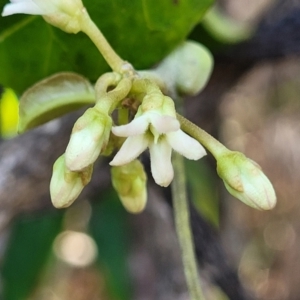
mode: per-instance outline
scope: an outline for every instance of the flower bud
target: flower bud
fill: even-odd
[[[212,55],[206,47],[194,41],[186,41],[179,46],[161,62],[156,71],[163,78],[167,78],[175,84],[177,89],[181,94],[190,95],[194,95],[200,92],[206,84],[211,74],[213,67],[213,59]]]
[[[120,166],[112,167],[111,171],[112,179],[112,183],[114,188],[118,194],[120,199],[126,210],[132,213],[138,213],[142,211],[145,207],[147,199],[147,195],[146,182],[147,178],[142,164],[137,159],[127,164]]]
[[[46,22],[47,22],[54,26],[59,28],[64,31],[68,33],[78,33],[81,29],[81,14],[84,9],[84,7],[81,0],[53,0],[49,1],[41,0],[33,0],[38,4],[42,6],[42,2],[47,2],[47,6],[50,1],[56,8],[56,10],[43,16]]]
[[[53,205],[57,208],[62,208],[70,206],[77,198],[86,184],[90,181],[92,172],[92,166],[90,166],[81,172],[72,172],[67,169],[65,163],[65,155],[63,155],[58,158],[54,164],[52,177],[50,183],[50,192],[51,198]]]
[[[11,2],[5,6],[1,16],[6,16],[14,14],[24,13],[25,14],[42,15],[46,21],[52,25],[57,27],[69,33],[78,33],[81,29],[81,16],[84,9],[83,5],[81,0],[20,0],[16,1],[14,0],[10,0]]]
[[[112,126],[112,121],[111,117],[104,113],[99,111],[95,108],[89,108],[75,123],[72,131],[69,143],[66,150],[66,165],[69,170],[74,171],[80,171],[84,169],[90,165],[94,163],[100,154],[101,150],[105,148],[108,142],[111,128]]]
[[[259,165],[239,152],[231,152],[230,152],[220,156],[217,161],[217,171],[220,177],[223,179],[225,186],[229,193],[251,207],[261,210],[271,210],[276,204],[276,196],[272,184],[262,171]]]

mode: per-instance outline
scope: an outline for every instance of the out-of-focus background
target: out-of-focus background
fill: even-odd
[[[216,59],[216,68],[207,89],[198,97],[185,100],[186,113],[195,122],[201,125],[231,149],[241,151],[260,165],[273,184],[277,194],[278,204],[271,212],[260,212],[246,206],[229,195],[216,175],[214,162],[210,156],[195,164],[187,163],[190,196],[202,220],[193,218],[196,248],[207,300],[245,300],[249,299],[268,300],[298,300],[300,293],[300,123],[300,58],[298,53],[280,51],[281,43],[276,43],[276,31],[272,32],[269,47],[281,53],[276,56],[266,50],[267,46],[259,43],[250,45],[236,46],[240,37],[230,33],[231,38],[218,38],[208,28],[209,21],[204,21],[204,25],[194,30],[191,36],[201,42],[203,32],[203,43],[212,48]],[[148,208],[141,215],[133,216],[125,212],[109,185],[108,170],[103,167],[104,171],[96,177],[101,185],[101,194],[92,192],[65,211],[56,211],[47,204],[22,204],[21,214],[8,210],[0,214],[1,300],[79,300],[83,299],[100,300],[130,300],[188,299],[172,217],[172,211],[165,198],[169,198],[168,193],[150,183]],[[229,23],[240,32],[256,32],[262,22],[267,26],[291,11],[291,7],[299,8],[298,1],[285,1],[272,15],[268,14],[278,2],[274,0],[219,0],[218,7]],[[2,170],[17,162],[20,144],[13,141],[17,97],[6,87],[2,92],[1,109],[2,155],[14,149],[17,158],[6,161]],[[50,169],[34,167],[39,171],[32,178],[42,178],[45,183],[38,185],[39,190],[47,185]],[[54,123],[45,126],[43,134],[58,135]],[[33,170],[23,168],[9,175],[14,179]],[[293,38],[283,37],[283,30],[278,33],[278,40],[293,44]],[[34,139],[40,138],[38,130],[32,141],[29,151],[34,151]],[[253,35],[246,33],[246,40],[251,41]],[[43,140],[38,146],[44,145],[46,154],[48,147]],[[48,200],[49,196],[42,192],[40,196]],[[54,159],[49,155],[48,160]]]
[[[271,212],[258,212],[247,207],[225,194],[226,202],[220,225],[222,239],[227,251],[237,265],[239,277],[246,286],[253,290],[257,299],[271,300],[294,299],[299,299],[300,291],[300,257],[299,253],[300,239],[299,225],[300,215],[299,189],[300,151],[299,137],[300,131],[299,123],[300,119],[300,61],[299,57],[293,55],[275,60],[264,60],[258,63],[241,77],[235,86],[224,95],[219,109],[220,119],[219,128],[220,138],[230,148],[244,152],[247,156],[259,163],[274,185],[279,203]],[[237,20],[245,22],[256,22],[276,1],[232,1],[223,1],[228,13]],[[291,36],[290,44],[294,43]],[[277,39],[282,38],[281,33]]]

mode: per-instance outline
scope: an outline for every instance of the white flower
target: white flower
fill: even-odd
[[[10,0],[11,3],[5,5],[1,16],[8,16],[14,14],[21,14],[42,15],[46,21],[55,26],[67,32],[72,33],[76,33],[80,31],[80,20],[79,16],[83,8],[82,0]]]
[[[156,183],[162,186],[168,186],[173,178],[173,169],[171,161],[171,154],[173,149],[189,159],[198,160],[206,154],[205,150],[197,141],[186,134],[181,130],[179,122],[176,118],[176,114],[173,101],[170,97],[163,96],[163,100],[160,104],[160,107],[156,107],[155,102],[150,98],[144,100],[132,122],[126,125],[118,126],[112,128],[112,132],[117,136],[124,137],[128,137],[110,164],[114,166],[119,166],[129,163],[137,157],[148,147],[150,151],[151,165],[151,169],[153,177]]]
[[[217,159],[217,171],[220,177],[223,179],[225,186],[229,193],[246,204],[254,208],[261,210],[271,210],[276,204],[276,195],[272,184],[262,171],[259,165],[241,153],[233,151],[230,151],[222,155]]]
[[[40,7],[32,0],[10,0],[11,3],[5,5],[2,13],[2,17],[14,14],[22,13],[27,14],[37,15],[41,15],[45,14],[45,11]]]

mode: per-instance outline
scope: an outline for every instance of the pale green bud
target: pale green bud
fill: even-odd
[[[70,206],[77,198],[86,184],[90,181],[92,173],[92,166],[90,166],[81,172],[73,172],[68,170],[65,164],[65,155],[63,155],[58,158],[54,164],[53,169],[52,177],[50,183],[50,192],[51,198],[53,205],[57,208],[62,208]]]
[[[66,165],[70,171],[80,171],[84,169],[95,162],[101,152],[107,145],[109,138],[112,125],[112,118],[107,114],[99,111],[95,108],[89,108],[75,123],[72,131],[69,143],[66,150]]]
[[[78,33],[81,29],[81,19],[82,13],[85,9],[83,5],[81,0],[53,0],[49,1],[41,0],[34,0],[37,4],[46,9],[48,5],[54,7],[55,7],[55,11],[43,15],[44,19],[49,23],[54,26],[55,26],[68,33]],[[43,3],[47,3],[46,5]]]
[[[186,95],[194,95],[200,92],[200,90],[204,88],[211,74],[213,66],[213,57],[207,48],[200,44],[192,41],[186,41],[174,50],[171,54],[166,57],[158,67],[156,71],[162,78],[166,78],[175,85],[179,92]]]
[[[147,190],[146,185],[147,177],[143,167],[139,160],[135,160],[125,165],[112,167],[111,171],[112,179],[112,183],[114,188],[118,194],[120,199],[126,210],[132,213],[138,213],[144,210],[146,204],[147,198]]]
[[[251,207],[261,210],[271,210],[276,204],[276,195],[271,183],[262,171],[259,165],[241,153],[232,151],[220,156],[217,160],[217,171],[220,177],[223,179],[225,186],[229,193]]]

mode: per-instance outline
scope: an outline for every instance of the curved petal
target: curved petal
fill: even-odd
[[[180,129],[180,125],[179,121],[175,118],[167,115],[163,115],[155,113],[149,113],[149,115],[150,121],[154,128],[161,134],[179,130]]]
[[[141,116],[134,119],[129,123],[125,125],[117,126],[116,126],[112,128],[112,132],[117,136],[124,137],[140,135],[144,133],[146,133],[145,132],[149,126],[149,123],[145,117]]]
[[[41,15],[45,14],[45,12],[37,5],[31,0],[24,0],[22,1],[15,1],[12,3],[5,5],[2,13],[3,18],[5,16],[16,14],[20,14],[20,13],[24,14]]]
[[[197,141],[193,138],[188,135],[181,130],[177,130],[179,131],[167,133],[166,138],[168,142],[175,151],[176,151],[187,158],[193,160],[197,160],[201,158],[206,155],[206,152],[202,145]]]
[[[118,152],[110,163],[110,165],[114,166],[118,166],[126,164],[130,162],[137,157],[147,148],[148,144],[148,139],[143,135],[137,135],[139,136],[128,137]]]
[[[166,140],[163,138],[156,144],[152,143],[149,145],[151,162],[151,169],[152,175],[155,181],[158,185],[166,187],[170,184],[173,178],[174,173],[171,161],[171,156],[172,150],[170,146]]]

